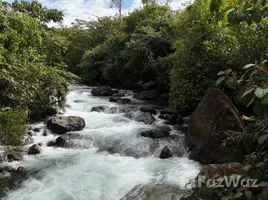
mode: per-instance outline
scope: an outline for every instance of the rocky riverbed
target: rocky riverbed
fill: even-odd
[[[97,89],[79,85],[74,85],[69,88],[65,110],[44,122],[29,125],[28,135],[25,139],[25,145],[20,153],[3,153],[0,171],[0,182],[2,189],[1,193],[4,199],[58,200],[65,199],[94,200],[149,199],[162,200],[164,195],[167,200],[179,199],[186,194],[185,187],[189,180],[199,173],[200,167],[198,163],[188,159],[188,148],[185,142],[185,133],[187,129],[188,118],[183,118],[176,109],[168,107],[164,104],[143,100],[152,100],[154,92],[138,94],[133,98],[133,93],[129,91],[120,91],[107,88]]]

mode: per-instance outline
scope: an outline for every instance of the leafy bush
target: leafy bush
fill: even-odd
[[[239,78],[237,75],[237,73],[230,69],[223,71],[221,71],[217,74],[221,76],[215,84],[218,85],[224,83],[226,87],[231,87],[237,90],[242,90],[243,92],[241,96],[240,101],[248,107],[253,105],[253,109],[255,113],[268,117],[268,54],[256,62],[251,64],[248,64],[243,68],[247,71]]]
[[[10,108],[0,109],[0,138],[1,144],[6,145],[20,145],[22,139],[26,132],[26,123],[28,115],[28,113],[25,109],[17,108],[12,109]]]
[[[1,26],[0,31],[0,93],[0,107],[8,107],[15,108],[19,106],[30,110],[28,115],[36,120],[47,115],[51,114],[51,107],[54,106],[51,97],[56,95],[58,98],[58,104],[61,104],[64,98],[67,89],[66,85],[75,78],[72,74],[65,71],[66,65],[63,61],[62,56],[66,49],[65,40],[61,37],[52,29],[45,28],[41,25],[39,20],[28,15],[28,12],[15,12],[11,7],[0,7],[0,22]]]

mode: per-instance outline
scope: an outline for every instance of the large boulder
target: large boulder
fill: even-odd
[[[242,132],[246,130],[243,122],[238,111],[231,101],[221,90],[214,88],[209,88],[205,95],[194,112],[192,114],[189,121],[188,134],[187,136],[193,148],[192,149],[190,157],[195,160],[200,162],[207,163],[222,163],[233,162],[238,161],[241,157],[243,149],[237,149],[235,150],[229,147],[226,147],[223,141],[226,136],[225,132],[229,130]]]
[[[134,97],[135,98],[136,98],[140,100],[154,100],[158,98],[159,96],[159,95],[158,91],[154,90],[146,90],[140,93],[135,94]]]
[[[71,116],[65,117],[66,116],[61,116],[59,117],[54,117],[49,120],[46,127],[54,133],[59,134],[64,134],[71,131],[80,131],[84,129],[85,125],[85,121],[84,119],[80,117]]]
[[[143,113],[139,115],[135,118],[135,121],[142,122],[144,122],[146,124],[152,124],[155,120],[155,118],[149,113]]]

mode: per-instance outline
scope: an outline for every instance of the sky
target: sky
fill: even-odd
[[[111,0],[37,0],[44,6],[48,8],[54,8],[63,11],[64,15],[65,15],[64,19],[63,24],[69,26],[76,19],[81,19],[85,20],[92,19],[96,19],[96,17],[99,17],[115,15],[117,11],[116,9],[110,8],[110,4],[109,1]],[[123,9],[122,11],[125,15],[130,12],[137,8],[143,7],[142,6],[141,0],[124,0],[123,5]],[[172,0],[170,4],[173,10],[174,9],[178,9],[182,7],[181,3],[185,2],[185,0]],[[166,0],[159,0],[158,3],[162,3]],[[6,0],[7,2],[11,3],[14,1],[12,0]]]

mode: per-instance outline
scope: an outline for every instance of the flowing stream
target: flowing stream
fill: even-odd
[[[134,115],[140,114],[139,107],[142,102],[133,99],[131,93],[126,93],[127,97],[131,99],[134,104],[126,105],[109,102],[109,98],[100,98],[91,96],[91,89],[85,86],[74,85],[70,87],[67,99],[68,108],[62,114],[66,116],[79,116],[85,119],[86,123],[85,129],[75,133],[83,136],[82,138],[72,140],[77,148],[64,148],[46,147],[47,142],[54,140],[58,137],[52,134],[44,136],[42,131],[33,136],[35,143],[43,143],[41,154],[34,156],[25,155],[22,161],[12,163],[13,166],[22,166],[30,172],[30,178],[24,182],[20,188],[14,191],[9,192],[5,199],[11,200],[120,200],[135,187],[141,185],[163,185],[167,187],[175,187],[183,189],[190,178],[194,178],[199,173],[199,164],[187,158],[186,148],[184,142],[184,135],[173,129],[170,139],[156,140],[149,138],[142,137],[138,134],[143,130],[147,130],[155,126],[162,126],[164,122],[156,117],[156,121],[151,125],[147,125],[127,118],[124,113],[116,112],[110,113],[108,108],[127,109],[133,110]],[[174,151],[181,157],[173,157],[169,159],[161,159],[157,158],[163,146],[167,144],[174,147]],[[107,112],[102,113],[90,112],[91,108],[96,106],[108,106]],[[42,128],[46,125],[40,123],[32,126]]]

